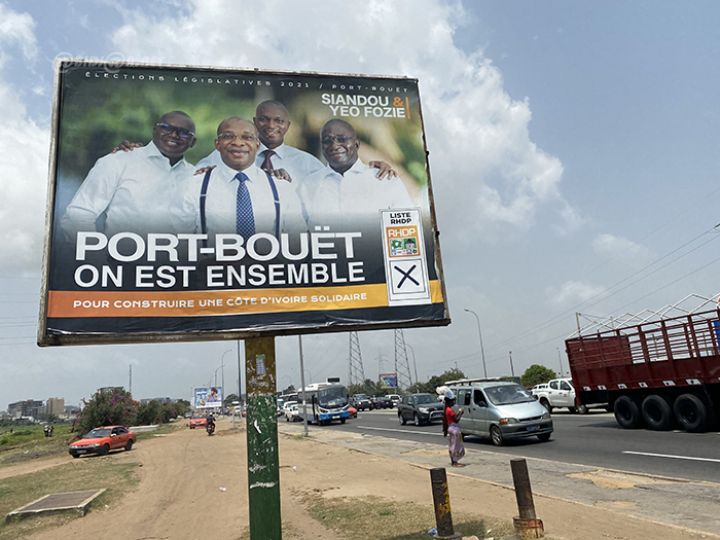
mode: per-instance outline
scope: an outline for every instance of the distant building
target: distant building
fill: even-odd
[[[64,414],[66,418],[73,418],[77,416],[80,412],[81,410],[79,406],[70,405],[66,405],[64,408]]]
[[[176,401],[169,397],[158,397],[154,398],[145,398],[140,400],[140,404],[145,404],[154,401],[156,401],[162,404],[171,403],[175,401]]]
[[[39,418],[43,416],[45,412],[43,401],[33,400],[25,400],[8,404],[8,413],[11,418]]]
[[[65,403],[64,398],[48,398],[46,402],[46,415],[49,417],[53,416],[58,418],[64,416]]]
[[[125,390],[123,386],[115,386],[113,387],[102,387],[97,389],[97,393],[103,394],[106,393],[111,393],[115,391],[123,391]]]

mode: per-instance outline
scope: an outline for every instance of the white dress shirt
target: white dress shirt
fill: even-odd
[[[205,201],[206,231],[212,241],[212,235],[220,233],[236,233],[236,218],[237,192],[240,181],[235,178],[238,172],[221,161],[211,172]],[[275,233],[276,211],[273,192],[265,172],[254,164],[242,171],[248,178],[246,182],[252,205],[256,232]],[[204,175],[197,175],[184,191],[183,196],[174,204],[173,211],[175,218],[176,229],[180,232],[201,232],[200,205],[200,196]],[[280,232],[296,232],[306,230],[306,225],[302,215],[300,202],[294,189],[287,181],[273,180],[276,186],[280,203]]]
[[[380,180],[376,177],[377,170],[369,167],[358,159],[349,170],[342,175],[328,166],[309,178],[309,182],[316,183],[316,190],[310,206],[310,231],[314,226],[325,225],[347,225],[368,222],[379,223],[379,211],[384,209],[401,208],[413,208],[417,206],[410,197],[401,179],[397,177]]]
[[[108,236],[120,232],[134,232],[140,234],[158,232],[173,232],[170,208],[172,198],[192,177],[195,167],[183,159],[171,166],[167,157],[163,156],[152,141],[147,146],[128,151],[109,154],[99,159],[90,171],[65,211],[60,223],[69,239],[74,240],[77,231],[97,231],[96,221],[102,214],[106,217],[104,231]]]
[[[292,184],[296,190],[302,205],[304,219],[308,219],[308,209],[314,193],[315,184],[308,181],[309,177],[324,168],[323,163],[313,155],[307,152],[286,144],[282,144],[272,150],[276,153],[270,157],[274,170],[283,169],[291,176]],[[197,164],[198,168],[209,166],[216,166],[222,162],[219,152],[215,150]],[[265,159],[266,146],[261,144],[255,160],[256,166],[261,167]]]

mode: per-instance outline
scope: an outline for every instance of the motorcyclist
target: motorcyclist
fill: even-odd
[[[207,428],[208,432],[214,432],[215,428],[215,420],[214,415],[212,412],[208,414],[207,419]]]

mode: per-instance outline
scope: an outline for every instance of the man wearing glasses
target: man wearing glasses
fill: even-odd
[[[178,206],[172,210],[176,218],[176,229],[185,232],[195,232],[209,235],[211,242],[214,235],[222,233],[235,233],[247,238],[257,233],[269,233],[279,237],[281,232],[300,231],[307,229],[302,215],[300,202],[292,185],[284,181],[276,181],[271,174],[257,166],[256,157],[260,144],[256,127],[252,122],[238,117],[228,117],[218,125],[215,147],[221,160],[213,169],[205,171],[204,176],[195,176],[192,183],[186,185]]]
[[[378,183],[375,170],[362,162],[358,157],[359,142],[354,128],[348,122],[338,119],[332,119],[325,123],[321,131],[321,148],[328,165],[307,179],[309,183],[316,183],[317,187],[310,206],[310,226],[333,225],[355,225],[369,221],[376,224],[379,219],[378,210],[393,208],[409,208],[416,207],[409,195],[401,179],[395,176]]]
[[[61,219],[61,226],[70,240],[74,241],[77,231],[101,231],[109,236],[119,232],[152,233],[173,232],[170,208],[173,193],[191,180],[195,167],[184,159],[184,155],[195,143],[195,125],[190,116],[180,110],[164,113],[154,126],[152,142],[131,152],[111,153],[99,159],[90,171],[70,203]]]

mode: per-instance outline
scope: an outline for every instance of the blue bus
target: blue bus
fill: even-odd
[[[337,383],[315,383],[305,386],[305,389],[298,393],[298,409],[302,419],[303,413],[303,397],[306,403],[308,422],[320,425],[330,424],[333,420],[339,420],[343,425],[350,416],[348,409],[349,405],[348,391],[346,387]]]

